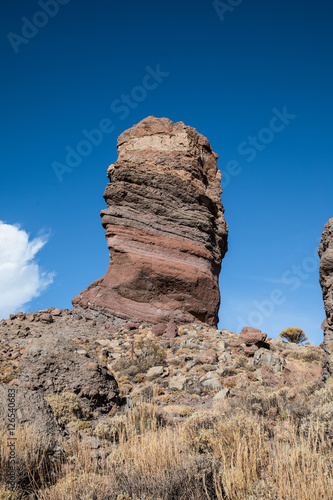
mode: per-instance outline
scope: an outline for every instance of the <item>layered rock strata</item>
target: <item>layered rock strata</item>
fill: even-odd
[[[324,228],[319,248],[320,265],[319,274],[320,284],[322,288],[324,304],[326,315],[326,319],[323,323],[322,327],[324,331],[324,342],[321,344],[325,353],[323,365],[323,376],[324,380],[333,375],[333,217],[326,224]]]
[[[166,118],[148,117],[118,137],[118,160],[108,168],[107,176],[110,180],[103,195],[108,207],[100,212],[110,254],[110,262],[106,275],[93,283],[78,296],[73,299],[74,308],[126,319],[130,318],[156,323],[173,320],[189,322],[196,320],[212,325],[217,325],[220,297],[218,281],[222,260],[227,250],[227,226],[221,201],[221,175],[217,168],[217,155],[213,152],[208,140],[194,129],[181,122],[175,123]]]

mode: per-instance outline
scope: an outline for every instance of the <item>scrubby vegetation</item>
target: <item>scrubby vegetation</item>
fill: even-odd
[[[290,327],[280,333],[279,336],[284,339],[291,343],[300,344],[308,340],[302,329]]]
[[[43,484],[51,482],[55,480],[56,469],[54,467],[54,461],[51,457],[54,451],[51,444],[45,440],[45,436],[41,436],[36,427],[23,427],[17,426],[15,433],[15,481],[18,488],[13,492],[9,490],[9,485],[5,483],[7,482],[10,468],[10,449],[7,444],[8,442],[8,435],[6,427],[0,429],[0,500],[15,500],[23,498],[32,491],[37,491]]]
[[[90,415],[89,410],[83,406],[82,402],[78,396],[73,393],[65,392],[60,395],[58,394],[50,394],[45,397],[45,399],[51,407],[55,417],[59,424],[65,426],[74,427],[80,430],[91,428],[90,423],[86,420]]]
[[[10,458],[7,443],[8,431],[4,414],[0,414],[5,426],[0,432],[0,500],[267,500],[332,500],[333,480],[333,380],[323,384],[321,373],[323,354],[321,347],[284,342],[281,338],[263,342],[263,333],[247,328],[240,343],[236,333],[196,324],[180,325],[175,339],[156,335],[146,326],[130,330],[123,328],[114,331],[101,325],[99,332],[91,334],[91,328],[86,321],[75,320],[68,333],[71,339],[71,364],[63,357],[58,361],[45,344],[46,334],[41,326],[44,344],[42,355],[45,379],[30,369],[28,382],[36,384],[37,390],[29,389],[27,396],[35,395],[36,408],[32,405],[26,410],[22,387],[17,388],[16,475],[17,490],[13,493],[8,488]],[[14,362],[27,359],[17,349],[15,327],[7,326],[8,345]],[[49,423],[45,428],[33,429],[35,415],[44,423],[44,415],[48,415]],[[27,350],[34,340],[24,337],[23,344]],[[7,388],[2,388],[3,408],[7,400]],[[21,365],[22,376],[26,376],[28,365]],[[49,384],[49,377],[58,381],[56,387]],[[73,366],[76,367],[76,384],[73,384]],[[39,369],[37,358],[33,357],[35,368]],[[68,318],[66,314],[62,328],[67,325]]]
[[[17,458],[19,466],[19,491],[14,495],[2,485],[0,499],[17,500],[30,492],[36,500],[176,500],[226,499],[231,500],[320,500],[332,499],[333,483],[333,382],[331,378],[322,388],[316,383],[305,384],[301,390],[285,387],[269,394],[261,390],[244,392],[240,398],[227,399],[206,409],[176,404],[165,405],[157,394],[151,401],[138,400],[133,408],[119,409],[117,414],[108,416],[89,435],[78,431],[62,443],[60,456],[50,456],[35,431],[17,430]],[[3,429],[0,454],[1,481],[4,481],[8,458]]]

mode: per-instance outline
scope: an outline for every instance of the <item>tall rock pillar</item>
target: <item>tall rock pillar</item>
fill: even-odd
[[[134,319],[156,323],[173,319],[180,322],[200,321],[217,326],[220,297],[218,281],[222,260],[227,250],[227,226],[221,201],[221,175],[217,168],[217,155],[213,152],[208,140],[194,129],[181,122],[175,123],[166,118],[157,118],[150,116],[121,134],[118,139],[118,159],[107,171],[109,180],[103,196],[108,207],[100,212],[110,254],[110,263],[105,276],[93,283],[78,296],[73,299],[74,308],[85,309],[124,319]]]

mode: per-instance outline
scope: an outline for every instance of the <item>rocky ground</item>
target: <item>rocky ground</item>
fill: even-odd
[[[0,499],[11,500],[26,498],[38,500],[79,499],[114,500],[233,499],[294,498],[295,476],[305,481],[303,498],[307,500],[307,477],[315,478],[318,495],[310,498],[331,498],[324,493],[333,485],[333,464],[328,462],[333,441],[333,385],[328,381],[325,386],[321,378],[322,348],[286,343],[280,339],[272,340],[259,330],[244,327],[240,335],[224,329],[220,330],[198,323],[176,325],[173,321],[153,325],[116,320],[100,315],[86,317],[74,310],[49,308],[35,313],[18,313],[0,322],[0,398],[1,404]],[[8,478],[8,455],[5,444],[8,421],[8,389],[15,389],[18,474],[18,493],[13,496],[4,485]],[[298,439],[304,458],[296,458],[287,496],[267,496],[272,487],[272,476],[277,475],[274,486],[279,493],[286,480],[274,467],[286,452],[279,448],[271,450],[272,443],[280,444],[280,439],[292,451]],[[242,458],[242,463],[225,465],[229,477],[234,477],[231,483],[225,482],[225,472],[215,468],[224,464],[226,450],[232,450],[228,460],[238,451],[254,455],[258,471],[249,478],[248,458]],[[299,465],[310,458],[318,465],[299,471]],[[243,493],[235,493],[236,474]],[[265,462],[272,455],[272,471]],[[265,485],[258,494],[258,479]],[[196,487],[198,477],[205,479]]]
[[[115,326],[109,318],[101,317],[91,320],[71,310],[50,309],[30,314],[18,313],[0,322],[0,383],[24,391],[26,400],[29,394],[37,393],[47,399],[56,394],[60,398],[63,393],[74,393],[82,410],[81,417],[65,423],[92,433],[100,421],[117,407],[130,406],[136,398],[155,395],[161,406],[173,403],[199,408],[210,407],[223,398],[239,398],[244,394],[264,390],[266,394],[285,387],[297,387],[306,382],[320,381],[322,354],[321,348],[308,345],[287,344],[280,339],[267,339],[265,333],[246,327],[239,335],[227,330],[220,330],[201,324],[186,324],[178,326],[173,323],[149,326],[144,323],[127,323]],[[37,417],[34,413],[25,417],[28,421]]]

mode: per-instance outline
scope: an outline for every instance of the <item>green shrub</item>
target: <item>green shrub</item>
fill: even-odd
[[[83,406],[80,399],[76,394],[69,392],[65,392],[61,394],[50,394],[45,396],[45,400],[49,403],[56,419],[62,426],[68,425],[83,430],[91,427],[88,422],[83,424],[82,420],[86,420],[90,415],[88,409]]]
[[[307,340],[307,338],[302,329],[290,327],[280,333],[279,336],[289,342],[299,344]]]

